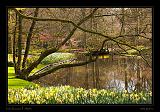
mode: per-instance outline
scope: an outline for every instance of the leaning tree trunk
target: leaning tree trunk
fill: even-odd
[[[47,56],[50,54],[55,52],[59,50],[71,37],[77,29],[77,27],[74,27],[72,30],[63,41],[63,42],[60,43],[57,47],[58,48],[52,48],[47,50],[42,53],[38,59],[31,64],[28,68],[24,69],[23,68],[23,72],[19,69],[21,69],[21,49],[22,51],[21,44],[21,37],[22,27],[21,23],[23,22],[19,21],[20,25],[19,23],[19,36],[18,41],[19,39],[18,44],[19,42],[18,47],[18,55],[19,59],[18,57],[17,69],[19,73],[16,74],[21,75],[21,77],[20,78],[30,81],[37,79],[39,79],[39,78],[44,76],[52,72],[57,70],[58,69],[67,67],[80,66],[90,63],[96,60],[90,60],[86,62],[83,62],[78,64],[64,65],[56,67],[52,70],[48,71],[44,73],[38,74],[40,75],[29,76],[29,75],[34,68],[39,65],[42,60]],[[19,12],[21,11],[19,11],[14,8],[12,9],[18,14],[19,18],[23,18],[30,19],[37,21],[58,21],[54,19],[45,19],[41,20],[40,18],[33,18],[31,16],[31,18],[24,15]],[[87,20],[92,17],[95,12],[96,12],[98,8],[95,8],[90,14],[78,22],[76,26],[80,26],[82,24]],[[59,22],[68,23],[68,21],[64,21],[58,20]]]

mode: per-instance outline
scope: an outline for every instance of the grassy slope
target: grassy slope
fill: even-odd
[[[15,78],[14,67],[8,67],[8,88],[22,88],[26,86],[34,84],[34,83],[26,81],[21,79]],[[49,62],[46,64],[53,63],[55,62],[53,61],[63,60],[70,59],[68,58],[74,57],[74,55],[70,53],[55,53],[51,55],[50,55],[43,60]],[[38,67],[33,70],[32,71],[30,75],[35,72],[39,69],[45,66],[46,65],[40,64],[37,66]],[[8,61],[12,61],[13,60],[12,58],[12,54],[8,54]]]
[[[12,67],[8,67],[8,88],[22,88],[26,86],[31,85],[33,84],[34,86],[34,83],[27,81],[21,79],[15,78],[14,68]]]

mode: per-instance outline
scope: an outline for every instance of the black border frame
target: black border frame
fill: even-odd
[[[62,109],[68,111],[66,110],[72,111],[69,109],[81,109],[85,110],[89,109],[93,111],[93,110],[97,110],[100,111],[100,109],[110,110],[116,110],[121,111],[119,110],[126,111],[126,110],[130,111],[134,110],[134,112],[141,111],[145,111],[143,112],[150,111],[155,111],[155,110],[160,108],[160,104],[157,104],[158,102],[156,98],[160,94],[157,92],[155,92],[155,87],[158,83],[155,84],[155,82],[158,77],[159,76],[154,74],[158,72],[155,70],[158,64],[158,61],[155,61],[155,55],[160,56],[159,54],[155,54],[154,49],[155,50],[156,48],[158,51],[158,48],[154,46],[157,45],[157,46],[160,45],[155,43],[158,41],[155,41],[155,36],[158,36],[159,31],[154,27],[158,27],[158,24],[155,24],[155,22],[157,18],[154,17],[159,16],[160,14],[158,15],[158,11],[159,7],[154,6],[152,2],[151,1],[147,2],[147,5],[144,5],[143,2],[138,2],[136,0],[129,5],[128,2],[124,3],[120,3],[121,5],[118,4],[119,7],[138,7],[142,5],[142,6],[147,7],[152,7],[153,11],[152,16],[153,21],[152,22],[152,26],[153,34],[152,32],[153,38],[152,47],[154,50],[152,50],[152,59],[153,57],[152,64],[153,65],[152,72],[152,85],[153,93],[152,93],[154,98],[153,103],[148,105],[140,105],[138,104],[133,106],[133,105],[124,104],[120,105],[73,105],[75,104],[69,105],[59,105],[59,104],[52,106],[54,105],[24,105],[18,104],[20,105],[15,105],[7,104],[7,101],[1,102],[2,105],[4,106],[5,110],[9,110],[11,111],[20,109],[22,111],[26,110],[30,111],[31,110],[35,110],[39,109],[44,111],[52,109],[54,110],[56,109],[60,111],[62,111]],[[117,7],[117,3],[119,3],[120,2],[114,3],[112,5],[112,2],[107,4],[103,2],[95,2],[91,3],[87,2],[86,4],[83,4],[83,2],[78,2],[75,4],[74,5],[70,5],[70,3],[72,4],[73,2],[74,1],[70,0],[65,4],[64,4],[61,2],[60,1],[53,5],[52,7],[57,7],[57,8],[64,7],[77,7],[75,8],[84,7],[115,7],[113,6]],[[5,51],[5,54],[1,56],[3,57],[1,62],[5,60],[5,62],[7,62],[8,56],[5,55],[9,52],[7,51],[6,44],[8,47],[8,42],[6,37],[6,40],[4,40],[4,38],[0,38],[2,39],[0,42],[2,42],[2,51],[6,50]],[[23,5],[19,4],[15,5],[6,5],[1,7],[2,9],[3,10],[0,9],[6,17],[7,7],[15,7],[13,6],[20,7],[38,7],[35,5],[30,6],[27,4]],[[5,28],[3,29],[0,28],[2,35],[3,36],[7,37],[6,29],[7,29],[7,19],[5,16],[4,19],[5,23],[1,21],[1,24],[6,24],[2,26]],[[7,73],[8,75],[7,68],[7,63],[2,63],[5,65],[3,67],[0,63],[0,67],[2,67],[3,73]],[[7,88],[7,92],[4,87],[4,89],[6,92],[6,96],[2,96],[3,100],[5,97],[7,100],[7,96],[8,86]],[[51,7],[46,5],[47,6],[39,5],[42,7]],[[0,83],[3,85],[4,83],[5,82]],[[3,105],[2,103],[6,102]],[[77,5],[76,5],[77,3],[79,4]],[[9,76],[7,75],[6,75],[7,77]],[[135,4],[136,2],[136,6]]]

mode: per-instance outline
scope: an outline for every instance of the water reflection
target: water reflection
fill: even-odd
[[[33,81],[42,85],[49,86],[66,85],[70,85],[76,87],[82,87],[87,89],[91,88],[104,89],[114,89],[119,91],[124,90],[128,90],[128,92],[135,91],[147,91],[152,89],[152,69],[146,65],[146,64],[141,58],[133,57],[129,57],[117,56],[119,57],[115,57],[106,59],[99,59],[95,62],[91,63],[87,65],[76,67],[60,69],[53,73],[39,79],[40,80]]]

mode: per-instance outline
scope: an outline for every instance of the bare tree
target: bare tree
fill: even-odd
[[[74,22],[70,20],[65,19],[49,18],[44,18],[36,17],[36,13],[33,18],[33,16],[27,16],[18,11],[17,9],[13,8],[13,9],[16,13],[20,19],[19,20],[18,22],[19,26],[19,38],[18,45],[19,53],[18,63],[17,65],[18,69],[16,70],[20,71],[18,73],[21,78],[32,81],[33,80],[37,79],[55,71],[61,68],[71,67],[78,66],[86,65],[87,64],[96,61],[97,57],[95,58],[91,57],[87,60],[83,62],[79,63],[67,64],[63,64],[55,67],[50,70],[45,72],[41,74],[29,76],[29,75],[34,68],[38,65],[39,65],[42,60],[48,55],[57,51],[64,45],[68,42],[73,35],[76,30],[78,29],[86,33],[88,33],[98,36],[95,38],[102,38],[103,41],[100,43],[103,45],[99,45],[98,50],[102,49],[104,47],[105,43],[109,41],[113,43],[118,46],[118,48],[124,51],[125,51],[126,55],[128,52],[126,51],[131,49],[135,50],[137,53],[137,55],[140,55],[146,62],[149,66],[151,66],[150,65],[147,60],[143,57],[142,50],[140,50],[133,44],[129,41],[128,37],[135,37],[148,38],[147,36],[143,35],[140,34],[142,33],[134,34],[127,33],[125,34],[121,34],[117,35],[118,33],[111,35],[108,36],[108,35],[93,30],[89,30],[87,26],[87,28],[81,25],[83,24],[95,16],[95,18],[99,18],[99,16],[96,16],[94,15],[97,10],[97,8],[93,9],[92,12],[82,19],[81,18],[79,22]],[[46,22],[53,21],[57,23],[60,22],[60,23],[71,24],[73,28],[66,36],[61,43],[59,43],[56,47],[52,47],[48,49],[43,52],[42,53],[37,60],[34,61],[30,66],[26,68],[25,65],[25,57],[23,60],[23,70],[20,70],[21,62],[20,64],[21,58],[21,44],[20,46],[21,40],[21,35],[22,31],[20,30],[22,29],[21,22],[22,24],[21,19],[33,20],[32,21],[32,25],[31,25],[33,28],[34,29],[33,25],[34,21],[40,22],[39,21],[43,22],[48,21]],[[25,56],[27,59],[27,48],[29,51],[29,47],[26,46],[26,53],[25,51],[26,56]],[[115,14],[110,14],[109,17],[111,16],[115,16]],[[100,16],[103,17],[107,17],[109,16],[103,15]],[[30,26],[30,32],[32,32],[32,28]],[[123,14],[124,15],[127,17],[129,15]],[[38,12],[37,10],[37,14],[38,16]],[[120,16],[122,15],[117,15]],[[29,34],[28,37],[29,39]]]

